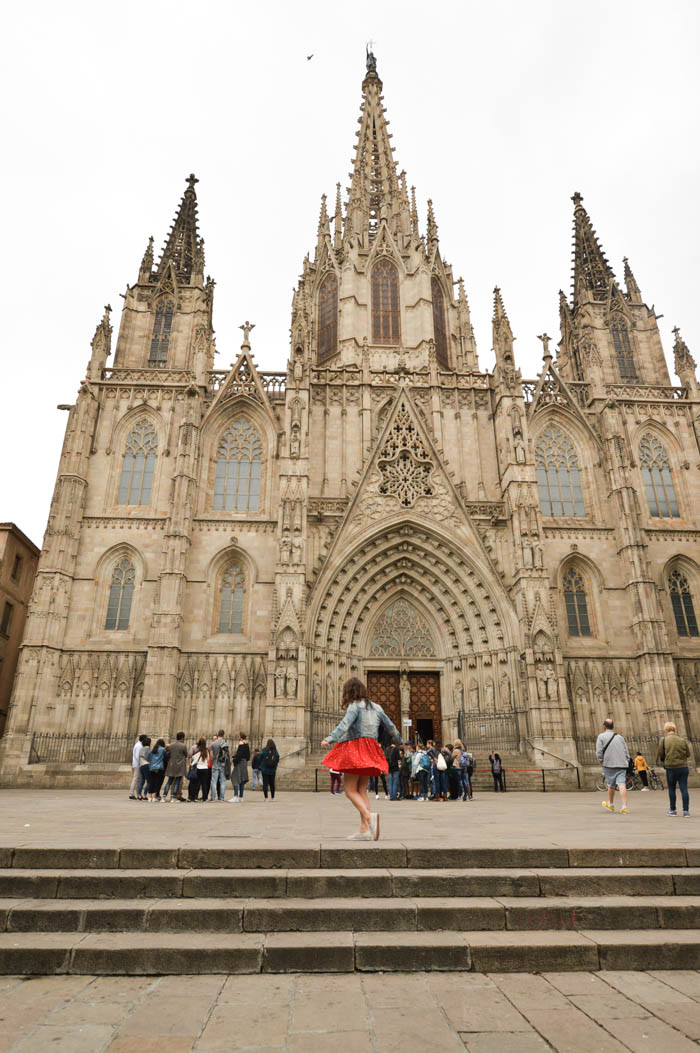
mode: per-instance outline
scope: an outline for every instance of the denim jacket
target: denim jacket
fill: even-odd
[[[387,728],[395,743],[401,743],[401,738],[394,724],[378,704],[371,702],[367,706],[364,700],[352,702],[348,707],[345,715],[340,722],[325,739],[331,744],[355,740],[361,738],[377,738],[381,723]]]

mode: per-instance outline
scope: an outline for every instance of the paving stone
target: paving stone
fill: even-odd
[[[576,867],[612,867],[616,868],[627,867],[638,869],[642,867],[683,867],[687,864],[685,847],[641,847],[637,846],[632,848],[611,847],[569,848],[569,866]]]
[[[307,1032],[303,1033],[291,1034],[285,1047],[286,1053],[309,1053],[311,1041],[314,1053],[339,1053],[339,1049],[342,1048],[343,1053],[373,1053],[374,1047],[370,1036],[367,1031],[348,1030],[341,1032],[316,1033],[311,1035]]]
[[[600,1026],[575,1007],[570,1007],[565,1009],[541,1010],[530,1014],[528,1018],[539,1033],[560,1053],[617,1053],[626,1053],[627,1047],[619,1042]],[[628,1019],[623,1026],[631,1023]]]
[[[174,1035],[196,1037],[202,1029],[214,1001],[214,996],[181,997],[177,998],[165,997],[156,990],[148,995],[133,1011],[119,1029],[120,1036],[150,1036],[156,1031],[159,1036]]]
[[[121,848],[119,855],[119,867],[127,869],[154,868],[160,869],[164,868],[177,867],[178,863],[178,848]]]
[[[65,848],[57,847],[46,848],[36,847],[19,847],[14,850],[12,862],[13,868],[49,869],[49,870],[78,868],[83,869],[99,869],[116,868],[119,864],[119,848],[78,847]]]
[[[217,997],[217,1003],[228,1003],[240,1005],[255,1004],[279,1004],[288,1005],[292,998],[296,980],[296,976],[269,976],[252,974],[225,978],[223,985]]]
[[[490,989],[476,988],[459,996],[453,994],[439,998],[439,1002],[452,1027],[459,1032],[501,1032],[530,1031],[530,1026],[523,1016],[497,988]]]
[[[627,1049],[644,1053],[653,1048],[665,1048],[677,1053],[697,1053],[697,1045],[683,1036],[676,1030],[654,1016],[648,1016],[643,1019],[625,1018],[626,1019],[604,1018],[603,1022],[606,1030],[616,1037]],[[607,1044],[600,1047],[607,1053],[611,1047]]]
[[[416,1006],[398,1011],[391,1009],[370,1009],[371,1025],[377,1049],[385,1051],[414,1049],[418,1046],[425,1046],[443,1053],[464,1053],[463,1043],[448,1023],[441,1010]]]
[[[390,870],[394,895],[401,896],[443,897],[448,896],[538,896],[540,885],[538,873],[534,871],[504,870],[452,869],[441,870],[409,869]]]
[[[183,879],[182,896],[193,898],[208,898],[222,896],[244,898],[257,896],[268,898],[285,896],[287,892],[287,869],[265,871],[230,869],[222,869],[213,870],[195,870],[186,872]]]
[[[406,866],[406,848],[402,845],[392,845],[362,842],[352,845],[343,844],[339,845],[321,844],[321,867],[331,869],[380,867],[385,868]]]
[[[488,848],[476,847],[450,848],[438,846],[414,845],[406,844],[407,867],[428,868],[490,867],[497,868],[567,867],[569,863],[567,850],[562,848],[528,848],[508,847]]]
[[[360,971],[376,970],[408,972],[430,970],[438,971],[459,970],[469,970],[472,964],[468,946],[463,934],[436,931],[431,933],[408,932],[404,933],[383,932],[379,933],[355,932],[355,968]]]
[[[59,874],[29,870],[12,869],[0,871],[0,896],[4,897],[23,898],[55,898],[57,893]]]
[[[663,871],[610,869],[601,871],[589,868],[542,871],[539,878],[541,894],[545,896],[601,896],[610,895],[647,896],[674,895],[674,879],[672,875]]]
[[[595,943],[574,932],[510,932],[481,932],[464,934],[469,945],[474,969],[481,972],[506,971],[541,971],[545,969],[598,969],[598,953]]]
[[[700,933],[690,930],[640,930],[619,932],[596,930],[587,930],[582,934],[597,943],[601,970],[647,969],[700,967]]]
[[[249,1047],[265,1046],[282,1047],[287,1033],[288,1007],[275,1005],[247,1006],[245,1012],[241,1012],[240,1007],[232,1005],[216,1005],[198,1041],[197,1050],[239,1050]]]
[[[312,868],[320,866],[320,850],[318,845],[305,847],[292,845],[263,846],[242,845],[230,848],[193,847],[179,848],[179,864],[180,868],[199,869],[217,868],[238,869],[258,868],[265,869],[286,869],[291,867]]]
[[[599,975],[588,971],[548,972],[542,974],[547,981],[564,995],[585,995],[598,992],[602,995],[610,988]]]
[[[186,1037],[168,1036],[157,1037],[131,1036],[122,1036],[118,1035],[107,1048],[106,1053],[192,1053],[192,1040]],[[256,1053],[265,1053],[265,1051],[256,1051]]]
[[[678,1030],[687,1037],[696,1041],[700,1041],[700,1004],[695,1003],[684,1005],[680,1010],[677,1004],[655,1003],[653,1007],[653,1015]]]
[[[693,970],[657,971],[652,970],[647,975],[665,986],[670,987],[673,991],[694,999],[700,999],[700,973]]]
[[[159,974],[260,972],[262,956],[262,938],[252,934],[237,934],[228,938],[225,946],[218,946],[211,940],[202,946],[192,947],[192,934],[149,933],[107,934],[87,934],[74,950],[70,969],[76,973],[140,975]]]
[[[151,977],[130,977],[119,976],[115,977],[98,977],[93,979],[85,978],[85,985],[81,991],[75,995],[75,1002],[83,1002],[97,1003],[103,1001],[110,1003],[119,1002],[133,1003],[139,1000],[146,992],[155,987],[158,981]],[[74,980],[83,979],[79,977],[69,977]]]
[[[153,899],[168,896],[178,896],[182,894],[184,876],[176,871],[136,870],[132,871],[120,870],[95,870],[85,872],[67,871],[59,876],[57,893],[58,898],[81,899]]]
[[[352,972],[355,967],[355,956],[353,934],[349,932],[315,932],[311,934],[291,932],[272,933],[265,935],[262,967],[264,972]]]
[[[48,1025],[39,1027],[13,1047],[13,1053],[46,1053],[47,1049],[54,1053],[92,1053],[103,1048],[113,1034],[113,1028],[108,1025],[88,1025],[78,1028],[73,1026],[61,1027]]]
[[[212,899],[173,899],[156,902],[149,909],[145,927],[149,932],[201,932],[238,933],[243,931],[243,913],[246,900],[236,899],[214,898]]]
[[[353,870],[332,869],[312,870],[289,870],[287,878],[287,895],[291,897],[324,898],[341,896],[362,898],[367,897],[390,897],[394,894],[391,871],[383,868],[371,869],[360,868]]]
[[[503,907],[495,899],[481,898],[419,898],[415,899],[417,929],[427,931],[452,929],[459,931],[495,930],[505,928],[505,913]]]
[[[76,1027],[81,1027],[85,1025],[109,1025],[116,1028],[131,1011],[131,1004],[124,1002],[115,1002],[99,1001],[94,1004],[82,1001],[74,1000],[68,1004],[56,1009],[47,1017],[46,1022],[52,1026],[63,1027],[71,1026]]]
[[[435,994],[430,986],[426,987],[426,977],[422,974],[418,975],[406,974],[400,975],[367,973],[362,975],[362,986],[367,1004],[370,1008],[394,1008],[413,1007],[417,1005],[430,1006],[436,1004]],[[449,974],[441,973],[438,979],[442,982],[453,977]]]
[[[403,931],[416,930],[416,908],[414,902],[395,899],[353,901],[347,899],[317,900],[287,899],[266,901],[258,900],[250,902],[245,910],[244,927],[247,932],[375,931],[380,930]]]
[[[507,997],[512,1004],[527,1016],[529,1012],[537,1010],[566,1009],[571,1002],[541,976],[533,975],[529,973],[491,973],[490,976],[501,995]]]
[[[647,1010],[621,993],[609,987],[607,992],[602,993],[598,991],[594,993],[568,996],[570,1002],[589,1016],[605,1026],[605,1021],[609,1019],[646,1018],[649,1014]]]
[[[498,898],[505,908],[506,928],[514,930],[578,930],[582,929],[655,928],[658,924],[658,900],[650,897],[547,897],[514,899]]]
[[[362,991],[360,987],[353,987],[346,990],[323,991],[304,998],[297,993],[291,1007],[289,1029],[290,1033],[301,1032],[351,1032],[357,1030],[358,1026],[366,1024],[367,1012]],[[349,975],[346,979],[355,979],[355,975]]]
[[[461,1035],[467,1053],[544,1053],[551,1050],[551,1046],[532,1030],[527,1033],[523,1032],[513,1033],[502,1032],[498,1033],[483,1033],[479,1034],[467,1033]]]

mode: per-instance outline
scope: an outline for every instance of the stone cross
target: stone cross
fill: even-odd
[[[543,344],[543,357],[550,357],[549,344],[552,338],[545,332],[537,337]]]
[[[255,324],[250,322],[246,320],[246,322],[242,325],[238,327],[243,331],[244,337],[243,344],[241,345],[243,349],[250,349],[250,333],[255,326]]]

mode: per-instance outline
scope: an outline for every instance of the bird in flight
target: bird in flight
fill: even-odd
[[[313,53],[309,55],[307,55],[307,61],[309,61],[314,57]]]

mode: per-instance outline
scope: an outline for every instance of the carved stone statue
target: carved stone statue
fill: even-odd
[[[558,696],[558,687],[556,674],[554,669],[548,665],[545,669],[546,693],[547,700],[556,700]]]
[[[537,689],[538,699],[541,701],[547,701],[547,681],[546,672],[543,664],[541,662],[536,665]]]
[[[487,712],[495,712],[495,692],[493,680],[489,677],[486,682],[485,689],[485,708]]]
[[[298,564],[303,561],[303,548],[304,544],[302,538],[296,534],[292,541],[292,559],[293,563]]]
[[[286,677],[284,665],[279,664],[276,668],[275,675],[275,697],[281,698],[285,697],[285,691]]]
[[[402,719],[407,719],[410,711],[410,698],[411,692],[409,679],[407,673],[403,672],[400,678],[400,687],[401,711]]]
[[[504,672],[501,677],[500,682],[500,695],[502,708],[510,711],[512,704],[510,680],[507,673]]]
[[[285,533],[280,542],[280,554],[281,562],[285,564],[289,563],[290,559],[291,541],[288,534]]]
[[[320,703],[321,687],[318,673],[314,673],[312,683],[312,702],[314,706],[318,706]]]
[[[297,670],[295,664],[290,664],[287,668],[286,673],[287,697],[293,698],[296,697],[297,691]]]
[[[469,706],[471,711],[478,711],[479,707],[479,689],[476,679],[472,678],[469,687]]]
[[[292,426],[290,442],[290,456],[297,459],[300,455],[300,429],[297,423]]]

